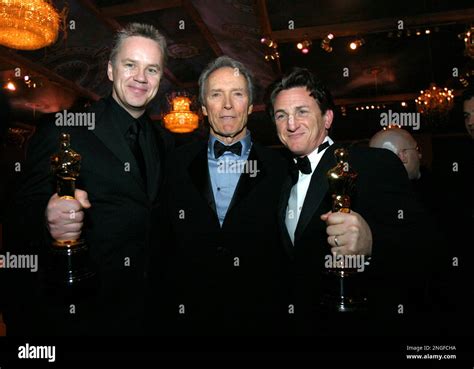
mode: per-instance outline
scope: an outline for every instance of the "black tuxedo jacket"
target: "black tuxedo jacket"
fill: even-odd
[[[283,333],[283,328],[278,326],[280,319],[276,316],[282,312],[281,297],[285,293],[283,285],[284,252],[279,242],[276,212],[282,183],[287,173],[287,162],[276,153],[254,142],[247,160],[256,162],[258,174],[253,177],[247,173],[241,174],[222,227],[219,223],[210,180],[207,155],[207,142],[199,142],[180,147],[170,161],[166,178],[164,210],[157,222],[160,226],[159,235],[168,235],[167,240],[160,243],[168,246],[164,254],[155,259],[166,262],[166,271],[163,283],[166,291],[166,298],[160,299],[164,324],[156,332],[185,335],[202,335],[267,334],[271,328]]]
[[[40,124],[29,145],[26,161],[23,165],[23,173],[15,198],[10,220],[8,249],[17,253],[39,254],[40,273],[24,272],[25,287],[30,294],[23,292],[12,301],[11,312],[5,315],[9,332],[28,333],[43,334],[130,334],[140,333],[147,267],[151,214],[152,210],[158,203],[158,195],[161,188],[165,158],[173,143],[172,137],[157,125],[150,122],[152,134],[147,137],[149,141],[144,154],[148,176],[147,193],[133,155],[125,139],[115,127],[109,98],[93,104],[87,112],[95,114],[95,129],[90,130],[86,127],[57,127],[54,123],[54,118]],[[56,192],[55,183],[50,167],[50,156],[59,150],[59,136],[62,131],[71,135],[71,147],[82,156],[80,176],[76,183],[77,188],[87,191],[92,207],[86,211],[82,236],[89,246],[92,261],[96,264],[99,284],[94,296],[76,303],[74,314],[70,314],[69,308],[72,300],[53,301],[43,295],[39,276],[45,264],[43,253],[51,240],[45,226],[45,211],[49,198]],[[12,290],[18,291],[19,277],[11,284]],[[14,312],[22,312],[15,320]],[[47,322],[47,328],[38,323]],[[26,321],[23,327],[16,325]]]
[[[413,278],[413,273],[419,266],[420,256],[424,253],[423,245],[418,236],[427,237],[423,223],[423,213],[410,190],[410,186],[404,167],[398,158],[388,150],[355,148],[349,150],[349,164],[358,174],[354,192],[351,198],[351,209],[359,213],[367,222],[371,229],[373,237],[373,247],[371,264],[364,272],[363,283],[367,285],[369,308],[368,315],[340,314],[332,315],[321,308],[321,298],[328,280],[324,278],[325,256],[331,252],[327,241],[326,224],[320,219],[321,215],[331,210],[332,200],[326,173],[337,164],[333,153],[339,145],[333,144],[325,152],[312,177],[295,233],[295,244],[291,243],[285,223],[285,215],[292,185],[291,177],[286,178],[279,204],[279,227],[283,244],[291,264],[290,271],[292,287],[292,295],[288,303],[294,305],[294,315],[290,317],[296,334],[357,334],[368,332],[367,319],[379,315],[389,319],[396,318],[401,303],[405,313],[409,313],[413,300],[406,295],[407,280],[416,291],[420,277]]]

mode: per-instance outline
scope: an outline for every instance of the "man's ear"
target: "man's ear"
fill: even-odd
[[[333,121],[334,115],[333,110],[329,109],[325,112],[325,113],[323,117],[324,123],[324,127],[328,130],[330,129]]]
[[[253,104],[249,106],[248,109],[248,115],[250,115],[253,111]]]
[[[113,81],[113,66],[111,61],[109,59],[107,69],[107,74],[110,81]]]
[[[203,115],[206,116],[208,116],[207,110],[205,106],[203,104],[201,107]]]

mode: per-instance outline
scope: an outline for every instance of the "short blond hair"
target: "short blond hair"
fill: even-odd
[[[163,64],[162,69],[164,70],[167,60],[167,45],[166,38],[153,26],[148,24],[138,23],[130,23],[123,28],[119,30],[115,35],[114,41],[110,55],[110,60],[114,65],[115,59],[124,40],[128,38],[137,36],[147,38],[152,40],[156,42],[159,46],[162,54],[163,60]]]

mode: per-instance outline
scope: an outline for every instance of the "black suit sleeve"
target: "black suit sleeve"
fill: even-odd
[[[7,252],[18,255],[37,255],[39,271],[44,268],[44,255],[45,245],[52,240],[46,227],[45,210],[49,199],[55,192],[54,180],[50,168],[50,156],[59,150],[59,132],[51,121],[40,121],[38,127],[28,146],[25,161],[21,163],[21,173],[15,185],[15,191],[9,203],[5,229],[5,244]],[[21,335],[28,331],[31,335],[44,334],[41,327],[42,318],[38,304],[41,294],[41,272],[33,272],[28,269],[12,269],[5,270],[5,287],[5,306],[4,317],[9,335]]]
[[[32,252],[38,252],[41,243],[50,240],[45,221],[45,210],[50,197],[56,192],[55,184],[50,165],[50,156],[59,150],[59,131],[53,124],[52,120],[45,119],[38,123],[38,127],[28,146],[25,161],[22,165],[22,173],[18,181],[12,201],[9,214],[7,236],[7,247],[14,249],[25,248]]]

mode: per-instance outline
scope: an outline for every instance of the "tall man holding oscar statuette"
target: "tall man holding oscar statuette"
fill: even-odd
[[[295,334],[316,335],[357,335],[371,332],[378,324],[363,320],[367,317],[374,318],[379,313],[386,318],[402,319],[401,309],[408,313],[410,302],[404,298],[402,277],[409,275],[408,271],[418,266],[411,258],[410,247],[417,245],[413,236],[422,231],[418,226],[422,213],[409,190],[409,184],[403,166],[393,154],[385,150],[352,149],[348,151],[348,165],[358,175],[351,196],[350,213],[332,212],[333,200],[328,183],[327,172],[336,165],[335,150],[341,147],[328,136],[334,117],[334,105],[329,92],[310,70],[297,68],[272,86],[269,111],[276,125],[280,140],[294,155],[294,175],[288,177],[284,186],[279,206],[279,222],[282,239],[291,262],[293,294],[289,301],[294,305]],[[368,300],[367,311],[360,313],[335,312],[334,306],[326,306],[324,298],[327,289],[325,276],[327,271],[335,267],[347,267],[347,261],[354,263],[360,273],[365,273],[363,278]]]
[[[21,245],[23,253],[40,254],[40,269],[45,267],[44,256],[48,243],[84,239],[88,245],[90,257],[96,267],[98,285],[93,294],[82,300],[66,299],[53,300],[41,294],[39,278],[28,276],[24,283],[22,293],[10,298],[5,320],[10,334],[109,335],[139,335],[143,330],[144,302],[148,265],[149,241],[153,234],[150,223],[152,209],[156,207],[163,177],[163,162],[173,142],[161,127],[152,123],[145,112],[146,107],[156,95],[165,66],[166,56],[166,40],[154,26],[132,23],[117,33],[106,72],[113,83],[112,95],[95,103],[85,112],[94,118],[95,127],[56,127],[54,122],[45,122],[39,126],[30,144],[21,182],[15,197],[9,248],[17,252]],[[60,132],[69,134],[71,146],[82,158],[74,199],[65,199],[58,196],[50,167],[50,158],[59,148]],[[21,278],[16,278],[11,287],[18,290]]]

